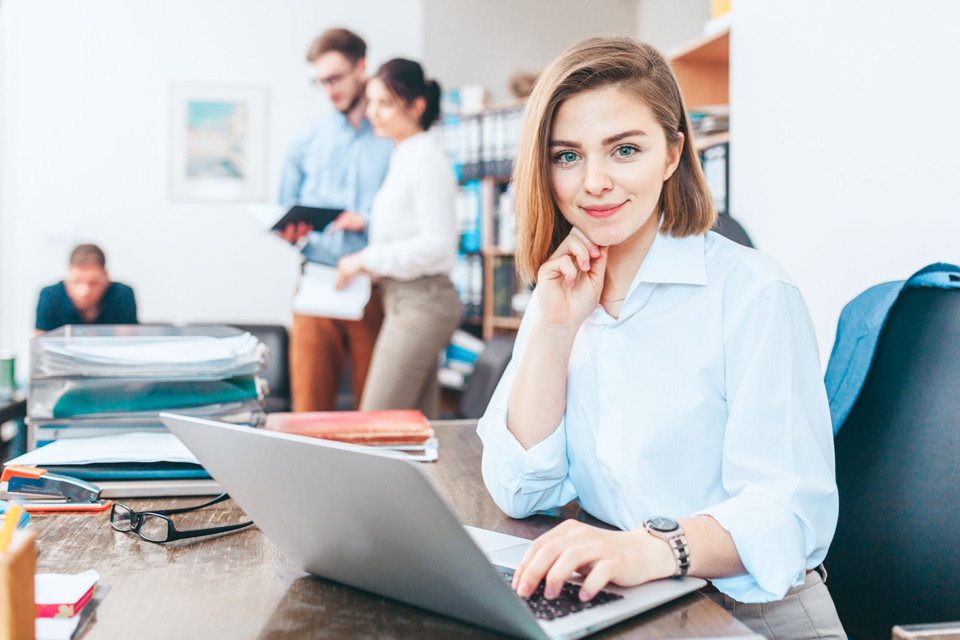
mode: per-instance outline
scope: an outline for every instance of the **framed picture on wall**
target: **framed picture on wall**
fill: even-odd
[[[171,97],[170,196],[175,200],[235,202],[264,200],[266,196],[266,142],[267,90],[263,88],[201,86],[173,84],[170,90]]]

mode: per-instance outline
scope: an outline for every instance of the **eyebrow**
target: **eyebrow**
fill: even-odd
[[[642,137],[648,135],[643,131],[638,129],[634,129],[611,136],[603,140],[603,147],[617,142],[626,138],[635,136]]]
[[[649,135],[645,132],[638,129],[625,131],[606,138],[602,142],[603,147],[615,143],[627,138],[636,136],[643,137]],[[564,146],[562,147],[581,148],[580,144],[576,142],[564,140],[551,140],[550,147]]]

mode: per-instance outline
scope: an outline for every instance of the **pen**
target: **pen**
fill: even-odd
[[[5,521],[0,531],[0,552],[6,551],[14,531],[17,527],[22,511],[21,507],[17,505],[12,505],[6,516]]]

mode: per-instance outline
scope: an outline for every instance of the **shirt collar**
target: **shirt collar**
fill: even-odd
[[[361,135],[372,132],[372,126],[366,116],[363,117],[358,128],[355,129],[344,113],[334,110],[333,109],[332,115],[340,128],[356,135]]]
[[[634,286],[640,282],[673,284],[708,285],[704,253],[705,236],[701,234],[678,238],[658,231],[657,235],[634,280]]]

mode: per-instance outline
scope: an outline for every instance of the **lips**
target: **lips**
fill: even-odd
[[[619,204],[597,205],[593,205],[589,207],[581,207],[587,214],[594,218],[599,219],[607,218],[612,216],[620,210],[626,202],[623,202]]]

